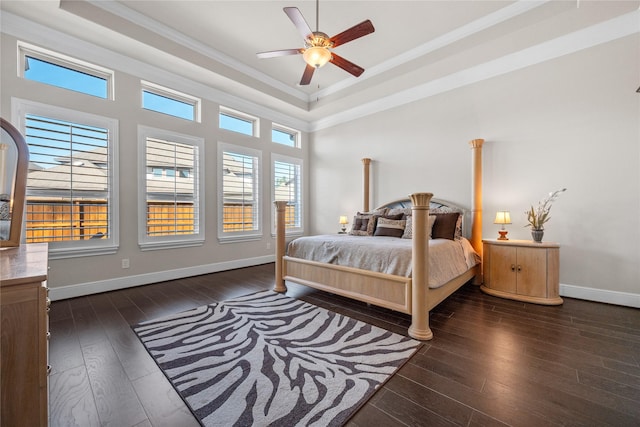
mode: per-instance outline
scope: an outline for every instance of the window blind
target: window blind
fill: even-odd
[[[109,171],[109,129],[96,127],[33,115],[25,115],[25,134],[30,154],[30,160],[27,185],[26,220],[26,243],[81,240],[109,237],[111,230],[110,186],[111,182]]]

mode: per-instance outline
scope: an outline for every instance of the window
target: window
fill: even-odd
[[[220,107],[219,120],[219,128],[232,131],[250,136],[258,137],[258,119],[252,116],[224,107]]]
[[[219,210],[219,237],[220,241],[229,240],[255,239],[261,237],[260,210],[260,182],[259,177],[261,157],[261,151],[223,143],[218,144],[218,156]]]
[[[20,66],[19,75],[24,78],[106,99],[113,99],[113,71],[79,60],[25,43],[19,41],[18,46],[20,57]]]
[[[139,126],[139,157],[141,176],[141,182],[139,186],[139,245],[144,250],[148,250],[201,245],[204,240],[204,226],[203,217],[204,201],[201,196],[201,173],[200,156],[204,143],[202,139],[178,134],[172,132]]]
[[[170,115],[188,120],[200,122],[200,99],[151,83],[142,81],[142,108]]]
[[[302,217],[302,160],[294,158],[273,154],[272,156],[273,162],[272,167],[273,201],[288,201],[285,217],[285,226],[288,234],[295,233],[301,233],[303,228]],[[272,222],[275,231],[275,216]]]
[[[272,142],[281,144],[287,146],[296,148],[300,148],[300,132],[274,123],[272,126]]]
[[[25,223],[25,239],[27,243],[49,242],[51,256],[56,258],[114,253],[118,244],[117,154],[117,121],[88,114],[21,100],[14,100],[14,110],[19,118],[29,147],[30,161],[27,183]]]

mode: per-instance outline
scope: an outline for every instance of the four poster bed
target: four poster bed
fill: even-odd
[[[287,201],[276,201],[276,282],[273,290],[286,293],[285,281],[293,282],[412,315],[412,322],[408,332],[411,337],[421,340],[429,340],[434,336],[429,327],[428,312],[467,282],[475,278],[479,283],[482,265],[478,262],[482,254],[481,228],[482,220],[482,163],[481,150],[484,140],[476,139],[469,142],[472,150],[472,186],[473,190],[470,217],[470,237],[468,241],[460,235],[460,221],[456,225],[456,236],[451,238],[449,246],[460,246],[465,253],[467,266],[461,269],[453,268],[447,277],[435,279],[430,272],[439,274],[441,258],[436,258],[445,242],[440,239],[430,237],[432,229],[435,225],[437,214],[430,215],[430,209],[439,212],[461,212],[463,218],[466,211],[433,198],[431,193],[413,193],[409,198],[390,203],[378,209],[376,213],[359,217],[372,221],[374,228],[376,221],[392,228],[403,221],[411,231],[408,241],[397,237],[369,237],[370,241],[376,239],[388,248],[387,260],[392,264],[403,264],[391,258],[397,253],[409,250],[409,268],[399,274],[397,270],[382,268],[372,269],[360,266],[340,265],[335,260],[341,243],[334,240],[348,242],[352,237],[332,238],[319,244],[321,249],[297,250],[302,256],[285,254],[285,213]],[[364,171],[364,212],[369,212],[369,169],[370,159],[363,159]],[[373,252],[356,242],[352,253],[347,256],[360,252],[365,264]],[[330,252],[331,261],[310,259],[305,254],[315,252]],[[399,214],[392,217],[384,215],[389,212],[398,213],[404,206],[405,210],[401,220]],[[352,227],[364,230],[368,227],[358,219],[358,223]],[[471,261],[464,245],[476,256],[475,261]],[[361,237],[363,245],[368,237]],[[408,244],[409,249],[400,249]],[[448,258],[457,258],[449,253]],[[295,249],[292,244],[290,252]]]

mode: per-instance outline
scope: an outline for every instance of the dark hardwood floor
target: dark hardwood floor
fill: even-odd
[[[469,426],[536,426],[557,425],[580,426],[640,426],[640,310],[566,298],[563,306],[539,306],[487,296],[473,285],[466,285],[431,312],[430,321],[435,337],[389,380],[349,422],[350,426],[454,425]],[[50,426],[158,426],[185,427],[199,425],[132,331],[130,324],[273,287],[274,264],[258,266],[55,302],[50,313],[50,362],[53,369],[50,378]],[[405,335],[410,317],[325,293],[294,285],[289,287],[289,295]]]

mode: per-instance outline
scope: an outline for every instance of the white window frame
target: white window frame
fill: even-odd
[[[272,140],[272,142],[281,146],[292,148],[301,149],[301,132],[295,129],[281,125],[276,123],[272,123],[272,131],[275,130],[288,134],[293,135],[295,138],[294,145],[292,146],[286,145]]]
[[[194,110],[194,114],[191,120],[200,123],[201,121],[201,99],[160,85],[142,80],[141,83],[141,107],[146,110],[183,119],[184,118],[154,110],[148,109],[144,107],[144,92],[149,92],[153,94],[167,98],[193,106]]]
[[[108,170],[109,194],[109,237],[101,239],[93,239],[56,242],[49,242],[49,255],[51,259],[57,259],[112,254],[117,252],[119,245],[119,189],[118,120],[69,109],[16,98],[12,98],[12,115],[15,119],[18,129],[26,135],[26,115],[34,115],[108,129],[109,134],[108,157],[110,161]]]
[[[291,163],[300,166],[299,187],[300,194],[299,197],[299,205],[300,211],[299,213],[300,223],[298,227],[287,228],[285,234],[287,236],[296,236],[304,234],[304,164],[303,159],[274,153],[271,153],[271,179],[270,183],[271,189],[271,206],[274,206],[276,186],[275,181],[275,162]],[[272,236],[275,236],[276,220],[275,213],[275,209],[271,209],[271,232]]]
[[[219,121],[219,128],[224,131],[232,132],[238,134],[258,138],[260,134],[259,130],[260,126],[260,119],[257,117],[223,106],[220,106],[219,111],[218,120],[220,114],[230,116],[242,120],[247,121],[252,123],[252,135],[248,135],[246,134],[221,127]]]
[[[263,196],[262,169],[263,165],[262,156],[262,151],[234,144],[222,142],[218,142],[218,160],[217,164],[218,196],[218,240],[223,243],[252,240],[258,240],[262,238],[263,231],[262,224],[262,200]],[[244,231],[224,232],[223,216],[224,206],[224,183],[223,179],[224,169],[224,151],[234,152],[238,154],[258,158],[257,172],[258,182],[256,187],[257,195],[256,207],[258,211],[256,215],[257,229],[253,230]]]
[[[29,56],[56,65],[106,80],[107,84],[107,97],[102,99],[115,100],[114,77],[114,71],[82,60],[78,59],[53,51],[21,41],[17,41],[18,51],[18,76],[26,79],[25,72],[26,57]],[[67,90],[71,89],[62,88]]]
[[[204,139],[161,129],[138,125],[138,244],[142,251],[185,247],[200,246],[204,244],[205,238],[205,192],[203,188],[204,184]],[[165,236],[148,236],[146,231],[147,227],[146,166],[146,142],[149,137],[190,145],[197,148],[196,153],[194,177],[195,183],[194,187],[195,194],[194,199],[198,201],[196,233],[192,234]]]

